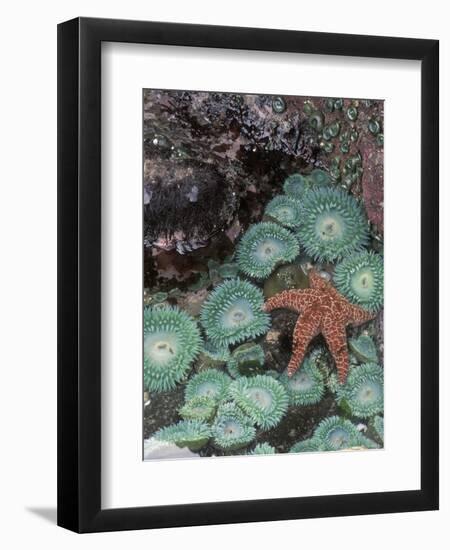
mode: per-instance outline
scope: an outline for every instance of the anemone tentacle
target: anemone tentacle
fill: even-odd
[[[251,226],[243,236],[237,246],[236,259],[240,269],[245,275],[260,280],[268,277],[278,265],[289,263],[295,259],[299,253],[299,245],[296,237],[289,231],[278,224],[273,222],[261,222]]]
[[[383,303],[383,282],[384,276],[383,261],[383,257],[377,253],[364,251],[356,255],[346,258],[339,264],[335,267],[334,280],[335,284],[339,291],[344,295],[352,302],[370,311],[376,311],[382,307]]]
[[[256,431],[248,417],[239,409],[235,403],[224,403],[220,406],[215,420],[212,426],[213,443],[216,447],[225,451],[230,451],[239,449],[246,446],[253,441],[256,435]]]
[[[197,397],[201,397],[205,396],[213,399],[217,402],[223,399],[227,394],[231,380],[229,376],[221,371],[214,369],[209,369],[194,375],[188,382],[185,389],[185,398],[188,402]]]
[[[199,420],[183,420],[175,424],[162,428],[155,433],[155,439],[165,442],[173,443],[180,447],[187,447],[192,450],[196,451],[205,446],[211,437],[211,427],[206,423]]]
[[[376,433],[381,440],[382,441],[384,441],[384,418],[380,416],[376,416],[373,420],[373,426]]]
[[[335,261],[355,252],[360,252],[368,242],[368,230],[367,221],[364,211],[354,197],[340,190],[327,187],[321,187],[312,190],[305,195],[303,202],[303,215],[302,224],[298,231],[299,240],[308,254],[318,261]]]
[[[322,450],[320,442],[317,438],[312,437],[308,439],[303,440],[296,443],[290,448],[289,453],[310,452],[316,452]]]
[[[287,411],[289,400],[287,392],[283,385],[271,376],[259,375],[250,378],[244,377],[237,379],[230,385],[229,392],[230,396],[238,405],[252,420],[255,424],[263,429],[268,429],[277,425],[281,420]]]
[[[144,384],[148,390],[158,392],[173,390],[177,383],[185,379],[193,361],[200,350],[202,342],[199,329],[194,319],[185,312],[175,307],[165,306],[161,307],[149,308],[144,309]]]
[[[300,202],[289,195],[277,195],[266,205],[265,214],[276,220],[280,224],[288,228],[295,228],[301,226],[302,208]]]
[[[229,279],[214,289],[203,305],[200,315],[201,322],[207,335],[213,344],[220,347],[232,345],[263,334],[269,329],[270,317],[262,309],[264,299],[262,291],[250,282],[238,279]]]
[[[352,367],[349,372],[346,383],[338,389],[338,399],[345,399],[352,413],[355,417],[368,418],[383,411],[384,400],[383,370],[377,363],[366,363],[359,366]]]
[[[275,448],[267,442],[263,442],[256,445],[254,449],[248,454],[253,455],[265,455],[276,454],[277,452]]]
[[[289,396],[290,405],[309,405],[318,403],[322,398],[325,392],[325,387],[323,377],[319,369],[310,358],[306,358],[303,362],[301,367],[290,377],[285,373],[281,376],[280,380],[286,388]]]

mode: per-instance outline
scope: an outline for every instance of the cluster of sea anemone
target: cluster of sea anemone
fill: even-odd
[[[337,393],[339,400],[344,400],[350,409],[353,416],[361,418],[369,418],[383,411],[384,390],[383,379],[383,370],[377,363],[366,363],[351,368],[345,384],[339,387]]]

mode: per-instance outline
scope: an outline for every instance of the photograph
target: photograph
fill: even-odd
[[[343,451],[368,452],[384,448],[383,290],[384,286],[384,98],[318,97],[183,90],[144,89],[142,93],[143,163],[143,333],[143,460],[183,459]]]

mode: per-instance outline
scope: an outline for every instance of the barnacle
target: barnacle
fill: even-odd
[[[309,452],[315,452],[321,450],[320,441],[316,438],[313,437],[308,439],[300,441],[296,443],[291,447],[289,451],[290,453]]]
[[[377,363],[365,363],[363,365],[352,367],[349,372],[346,383],[338,389],[338,398],[345,400],[354,416],[362,418],[368,418],[383,411],[384,393],[383,374],[383,370]]]
[[[355,425],[349,420],[337,416],[333,416],[323,419],[316,429],[313,437],[318,441],[321,448],[328,451],[338,450],[353,447],[361,446],[361,438],[360,433]]]
[[[225,403],[220,406],[215,420],[212,426],[213,443],[216,447],[225,451],[230,451],[242,448],[254,440],[256,431],[251,422],[239,408],[233,403]]]
[[[176,444],[179,447],[187,447],[193,451],[197,451],[207,443],[211,437],[211,429],[207,423],[199,420],[183,420],[175,424],[162,428],[155,433],[155,439],[159,441],[167,442]]]
[[[292,228],[298,227],[301,223],[301,215],[302,211],[300,203],[295,199],[287,195],[277,195],[266,205],[265,214],[269,216],[285,227]]]
[[[239,266],[240,270],[248,276],[258,279],[263,279],[269,276],[276,266],[283,263],[288,263],[295,259],[299,252],[299,245],[295,236],[286,229],[275,223],[271,222],[263,222],[252,225],[243,236],[237,247],[236,260]]]
[[[257,375],[253,377],[243,377],[236,380],[230,385],[229,392],[231,397],[247,415],[251,418],[254,423],[263,429],[272,428],[278,424],[287,411],[289,400],[286,390],[282,384],[270,376],[261,375]]]
[[[353,197],[340,190],[327,187],[322,187],[312,190],[305,195],[303,202],[303,215],[302,224],[297,232],[301,243],[309,255],[320,261],[332,261],[340,259],[352,253],[361,251],[363,246],[368,243],[368,231],[366,217],[361,207]]]
[[[200,395],[194,397],[188,401],[180,408],[179,413],[182,418],[186,420],[202,420],[207,421],[211,420],[215,413],[216,409],[216,399],[205,395]]]
[[[291,378],[285,373],[281,376],[280,380],[286,388],[289,396],[290,405],[308,405],[318,403],[323,397],[325,390],[323,377],[320,371],[310,358],[307,358]]]
[[[213,290],[203,305],[200,315],[201,321],[207,335],[215,346],[222,347],[237,343],[264,334],[269,329],[270,317],[262,309],[264,300],[261,290],[249,282],[238,279],[229,279]]]
[[[185,378],[193,361],[201,348],[201,338],[199,329],[195,321],[185,312],[176,307],[164,307],[146,308],[144,312],[144,386],[151,391],[159,392],[172,390],[177,384]]]
[[[258,344],[250,342],[241,345],[233,351],[227,363],[227,367],[230,374],[233,378],[238,378],[241,376],[251,375],[261,371],[264,364],[265,355],[262,347]]]
[[[383,257],[371,251],[369,252],[365,251],[346,258],[336,266],[334,276],[335,285],[339,291],[343,294],[352,302],[370,311],[377,311],[383,304],[383,279],[384,275],[383,264]]]
[[[197,397],[205,396],[218,401],[222,400],[227,394],[227,393],[231,379],[227,374],[215,369],[209,369],[194,375],[188,382],[185,389],[185,398],[188,402]]]
[[[255,447],[249,454],[254,455],[259,455],[276,454],[276,449],[272,446],[266,442],[262,443],[258,443]]]

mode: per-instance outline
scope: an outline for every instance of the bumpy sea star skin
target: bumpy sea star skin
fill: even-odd
[[[293,340],[293,353],[287,368],[288,376],[293,376],[302,363],[307,347],[311,339],[321,332],[324,336],[329,349],[335,361],[339,377],[339,381],[342,385],[346,381],[349,363],[346,332],[346,325],[360,325],[372,319],[376,316],[352,304],[333,287],[330,282],[321,277],[315,270],[309,272],[310,289],[297,289],[284,291],[269,299],[264,305],[264,310],[268,312],[280,308],[289,309],[301,314],[294,329]]]

